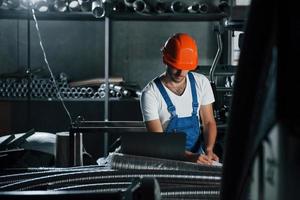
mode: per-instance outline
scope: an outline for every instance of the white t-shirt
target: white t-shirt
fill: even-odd
[[[142,91],[140,102],[141,109],[144,121],[147,121],[159,119],[162,124],[163,130],[166,130],[170,117],[171,116],[167,109],[167,105],[160,92],[153,80],[148,83]],[[192,112],[192,97],[190,81],[187,75],[187,84],[184,93],[180,96],[176,95],[163,84],[164,88],[165,88],[167,93],[176,109],[176,114],[180,117],[186,117],[191,116]],[[192,72],[194,76],[196,84],[196,89],[199,106],[197,112],[198,116],[199,114],[200,105],[205,105],[213,103],[215,101],[212,89],[209,80],[203,75],[198,73]]]

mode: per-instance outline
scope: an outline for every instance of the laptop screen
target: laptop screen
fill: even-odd
[[[176,160],[185,160],[185,142],[186,138],[185,134],[181,133],[176,133],[168,134],[164,133],[142,132],[134,132],[130,133],[126,133],[121,136],[121,152],[125,154],[144,156]]]

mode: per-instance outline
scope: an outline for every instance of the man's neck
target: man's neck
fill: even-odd
[[[179,82],[174,81],[170,76],[167,75],[169,74],[164,74],[161,78],[162,83],[170,90],[177,95],[180,96],[184,93],[186,86],[187,78],[185,77]]]

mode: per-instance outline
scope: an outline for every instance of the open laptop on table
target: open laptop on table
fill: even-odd
[[[176,133],[168,134],[164,133],[142,132],[129,132],[131,133],[126,133],[121,136],[121,152],[125,154],[153,157],[166,159],[179,160],[185,160],[185,146],[186,138],[185,134],[181,133]]]

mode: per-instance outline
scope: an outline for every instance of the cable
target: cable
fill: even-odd
[[[52,71],[48,62],[47,58],[43,45],[41,37],[38,23],[36,18],[34,9],[32,9],[32,13],[34,21],[35,21],[35,25],[39,39],[40,42],[39,43],[43,53],[44,60],[49,71],[50,75],[53,80],[54,85],[57,92],[57,95],[63,106],[65,111],[67,114],[69,118],[70,122],[70,124],[73,124],[72,118],[69,111],[66,106],[61,95],[56,81]]]

